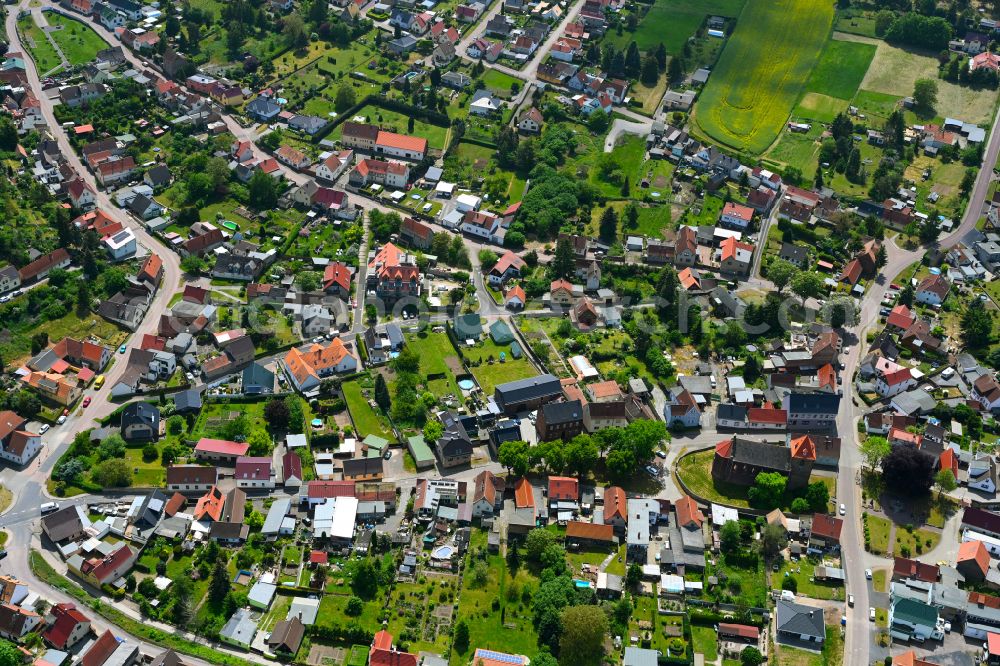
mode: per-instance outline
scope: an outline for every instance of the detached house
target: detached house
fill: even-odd
[[[950,285],[945,277],[941,275],[931,275],[920,282],[915,292],[915,298],[918,302],[934,306],[942,304],[946,298],[950,289]]]

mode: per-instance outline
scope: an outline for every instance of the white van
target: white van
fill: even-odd
[[[60,505],[56,502],[46,502],[41,505],[40,510],[42,515],[44,515],[58,510]]]

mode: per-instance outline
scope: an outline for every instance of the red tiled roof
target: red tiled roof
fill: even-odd
[[[703,525],[704,517],[700,509],[691,497],[685,495],[674,504],[677,516],[679,526],[684,527],[693,524],[700,528]]]
[[[234,477],[237,481],[242,480],[247,480],[266,481],[270,479],[272,468],[272,457],[238,457],[235,463]]]
[[[54,647],[60,650],[65,648],[70,635],[79,623],[89,623],[89,619],[80,612],[73,603],[60,603],[52,607],[51,613],[54,618],[53,623],[43,632],[43,638]]]
[[[195,520],[201,520],[207,517],[214,521],[218,521],[221,517],[225,502],[225,496],[217,486],[212,486],[203,497],[199,498],[193,514]]]
[[[307,485],[307,494],[310,499],[320,499],[342,497],[351,497],[355,496],[355,481],[310,481]]]
[[[324,551],[312,550],[310,553],[310,560],[309,560],[311,564],[328,564],[328,553]]]
[[[759,408],[754,407],[747,410],[748,421],[753,423],[784,424],[787,422],[787,411],[782,409],[767,408],[763,407]]]
[[[811,533],[815,536],[818,536],[830,539],[839,543],[841,533],[843,526],[843,521],[838,518],[824,514],[813,514]]]
[[[515,486],[515,504],[516,508],[534,508],[534,497],[532,488],[530,483],[527,479],[522,477],[517,482]]]
[[[913,322],[915,318],[911,311],[905,304],[897,304],[892,310],[887,319],[887,325],[897,327],[904,330],[908,328]]]
[[[718,626],[718,634],[722,635],[737,636],[744,639],[757,640],[759,636],[759,628],[752,626],[727,623],[720,623]]]
[[[939,567],[934,564],[924,563],[914,559],[906,558],[898,556],[894,558],[893,574],[905,578],[914,578],[921,581],[933,583],[937,581],[939,576]]]
[[[325,291],[334,285],[336,285],[346,292],[350,290],[351,282],[351,272],[345,263],[338,262],[331,262],[324,268],[323,285]]]
[[[989,570],[990,564],[990,555],[984,544],[980,541],[973,540],[962,543],[959,547],[956,559],[956,564],[967,561],[974,561],[978,567],[984,574]]]
[[[549,498],[550,501],[559,500],[571,500],[575,501],[579,499],[579,487],[577,479],[569,477],[550,476],[548,488]]]
[[[426,152],[428,144],[426,138],[409,136],[386,131],[379,131],[376,138],[376,145],[390,147],[398,150],[402,150],[420,152]]]
[[[611,542],[614,537],[614,530],[613,526],[606,524],[598,524],[575,521],[569,521],[566,526],[566,538],[570,540],[574,538],[595,541],[602,541]]]
[[[791,440],[790,445],[792,459],[793,458],[797,459],[816,460],[816,449],[815,444],[809,436],[805,435]]]
[[[102,666],[109,659],[111,655],[117,648],[119,644],[117,638],[108,630],[97,639],[83,656],[80,662],[80,666]]]
[[[218,454],[232,456],[241,456],[245,455],[249,448],[249,444],[217,439],[202,438],[198,442],[195,448],[195,452]]]
[[[728,459],[732,457],[732,449],[733,447],[731,438],[719,442],[715,448],[715,454],[723,458]]]
[[[604,519],[607,524],[614,518],[619,518],[624,521],[627,520],[627,497],[624,490],[619,487],[612,486],[606,489],[604,495]]]

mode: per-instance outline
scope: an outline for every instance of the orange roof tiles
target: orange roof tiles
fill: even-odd
[[[690,525],[694,525],[700,528],[703,525],[704,517],[700,509],[691,497],[685,495],[674,504],[677,516],[678,526],[685,527]]]

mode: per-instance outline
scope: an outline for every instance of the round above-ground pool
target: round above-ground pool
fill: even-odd
[[[322,427],[323,423],[322,419],[316,418],[311,421],[311,424],[313,428],[318,428]]]
[[[238,231],[239,227],[237,223],[227,220],[221,222],[222,226],[231,231]]]
[[[463,390],[472,390],[475,386],[474,380],[468,379],[462,379],[457,382],[458,387]]]
[[[454,547],[449,545],[444,545],[436,548],[432,551],[431,555],[433,559],[442,560],[450,559],[454,552]]]

